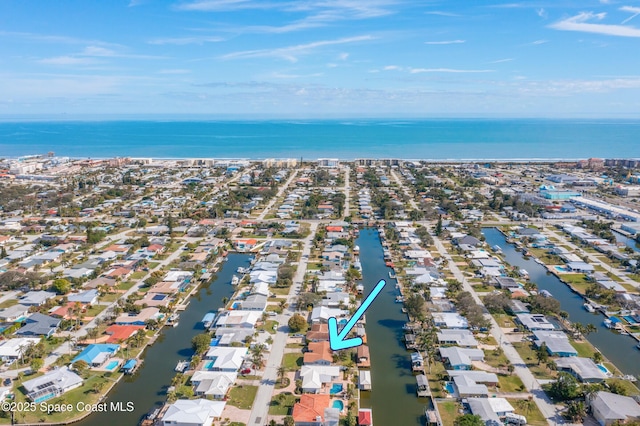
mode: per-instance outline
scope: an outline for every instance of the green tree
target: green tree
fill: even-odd
[[[549,354],[547,350],[547,346],[544,342],[537,348],[536,353],[536,357],[538,361],[538,366],[542,363],[546,363],[549,357]]]
[[[566,415],[572,422],[577,423],[582,423],[582,421],[586,416],[586,410],[584,402],[579,400],[569,402],[567,410]]]
[[[71,289],[71,283],[65,279],[61,278],[54,280],[52,287],[54,291],[59,294],[67,294]]]
[[[33,372],[36,372],[42,368],[44,364],[44,362],[42,358],[35,358],[31,360],[30,367]]]
[[[440,236],[442,233],[443,227],[442,220],[442,216],[440,215],[439,214],[438,219],[435,231],[436,236]]]
[[[409,315],[414,318],[422,318],[424,314],[423,309],[424,309],[425,301],[421,295],[417,294],[412,294],[405,302],[405,307]]]
[[[203,333],[193,337],[191,342],[192,344],[192,348],[196,354],[201,354],[205,352],[209,347],[211,339],[207,333]]]
[[[283,421],[284,426],[293,426],[295,425],[295,421],[294,421],[293,417],[289,416],[286,416]]]
[[[553,398],[557,400],[564,401],[575,399],[579,393],[579,388],[577,380],[573,375],[565,372],[559,372],[556,381],[549,384],[546,388],[547,393]]]
[[[81,374],[87,370],[89,366],[87,362],[83,360],[78,360],[72,364],[72,366],[77,372]]]
[[[0,258],[4,258],[8,255],[5,247],[3,245],[0,251]]]
[[[479,415],[466,414],[456,418],[454,421],[454,426],[484,426],[485,424]]]
[[[308,329],[308,324],[306,320],[302,315],[298,314],[294,314],[288,321],[288,325],[291,332],[296,333],[304,332]]]

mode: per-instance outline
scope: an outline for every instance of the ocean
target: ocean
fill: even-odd
[[[612,158],[640,158],[640,120],[534,119],[439,119],[417,120],[384,119],[223,121],[180,120],[61,121],[0,121],[0,158],[53,152],[57,155],[79,158],[133,157],[174,158],[239,158],[252,159],[275,158],[338,158],[348,160],[356,158],[392,158],[438,160],[543,159]]]

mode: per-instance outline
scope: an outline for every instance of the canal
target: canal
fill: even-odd
[[[512,244],[507,243],[503,234],[495,228],[484,228],[482,232],[489,246],[499,245],[503,252],[503,257],[510,265],[525,269],[529,274],[531,281],[537,284],[539,289],[548,291],[560,302],[562,310],[568,312],[570,321],[585,324],[592,324],[597,327],[597,332],[589,334],[586,338],[596,347],[620,370],[625,374],[630,374],[637,377],[640,375],[640,353],[636,347],[637,341],[632,337],[625,335],[621,335],[606,328],[603,324],[605,317],[600,313],[588,313],[583,306],[584,301],[582,297],[574,292],[554,275],[550,274],[543,266],[537,263],[532,259],[524,259],[522,254],[516,250]]]
[[[638,243],[635,239],[628,237],[618,232],[614,231],[613,232],[617,242],[622,243],[623,243],[628,247],[632,249],[636,252],[640,252],[640,247]]]
[[[363,407],[371,406],[375,425],[422,425],[424,409],[428,399],[419,400],[416,395],[416,381],[411,369],[410,356],[402,343],[403,333],[403,326],[407,321],[407,316],[401,312],[402,305],[395,303],[395,298],[399,293],[395,286],[397,280],[389,278],[390,268],[385,266],[381,242],[377,231],[373,229],[362,229],[356,243],[360,248],[360,256],[362,267],[363,283],[366,295],[372,290],[380,279],[384,279],[387,283],[384,289],[368,309],[366,315],[366,326],[367,340],[370,351],[372,370],[372,390],[369,398],[361,401]]]
[[[221,268],[214,280],[202,285],[192,296],[186,310],[181,312],[178,327],[164,327],[157,341],[145,351],[143,364],[133,376],[126,377],[111,390],[106,401],[122,402],[126,408],[128,402],[133,402],[135,409],[131,412],[107,412],[92,414],[76,425],[86,426],[135,425],[155,406],[160,406],[166,401],[166,391],[176,373],[174,369],[179,360],[190,358],[193,353],[191,347],[191,340],[195,335],[205,332],[200,319],[209,311],[216,311],[223,306],[222,299],[231,297],[235,289],[230,283],[233,275],[238,267],[248,267],[250,263],[248,255],[230,254],[227,261],[220,264]]]

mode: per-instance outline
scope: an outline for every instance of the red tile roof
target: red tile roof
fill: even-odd
[[[326,394],[302,394],[300,400],[301,401],[294,405],[292,415],[296,423],[311,422],[315,422],[319,416],[324,422],[324,409],[329,408],[330,400],[330,395]]]
[[[105,333],[110,335],[109,339],[107,339],[106,343],[120,343],[126,340],[134,334],[141,329],[145,329],[145,326],[131,325],[110,325],[105,331]]]

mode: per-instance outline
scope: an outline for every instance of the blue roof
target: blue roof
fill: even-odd
[[[135,359],[131,359],[127,361],[122,368],[125,370],[132,369],[137,364],[137,360]]]
[[[76,361],[83,360],[90,365],[94,362],[92,361],[101,354],[105,352],[115,353],[119,349],[120,345],[116,344],[91,344],[86,348],[72,360],[72,363],[75,363]]]
[[[216,313],[208,313],[203,317],[202,322],[212,322],[215,318]]]

